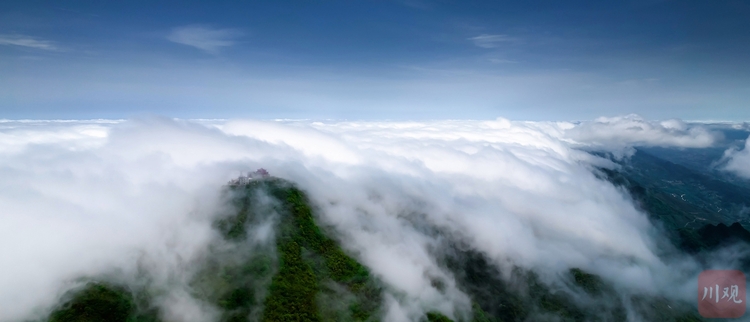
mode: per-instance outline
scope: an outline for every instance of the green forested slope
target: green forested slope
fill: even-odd
[[[378,282],[373,279],[366,268],[343,251],[337,242],[327,236],[315,222],[312,209],[304,193],[290,183],[274,178],[253,181],[250,185],[227,187],[228,200],[233,206],[234,212],[216,220],[215,226],[228,246],[217,247],[201,266],[191,285],[196,297],[213,304],[221,310],[221,321],[376,321],[380,320],[381,292]],[[152,310],[144,314],[135,303],[135,294],[126,287],[99,282],[91,282],[85,287],[72,291],[49,317],[50,322],[77,321],[158,321],[158,313]],[[275,235],[271,244],[247,246],[250,228],[264,220],[273,220]]]
[[[149,299],[145,297],[143,293],[135,292],[124,287],[107,283],[90,281],[80,288],[67,294],[64,298],[63,304],[52,313],[49,318],[49,322],[68,322],[113,321],[142,322],[155,322],[159,321],[157,309],[151,306]]]
[[[226,194],[231,211],[217,218],[214,225],[222,240],[211,246],[207,256],[199,263],[190,285],[192,296],[216,307],[221,321],[379,321],[383,319],[381,286],[365,267],[344,251],[336,241],[315,221],[315,210],[303,192],[291,183],[275,178],[265,178],[244,186],[227,187]],[[473,305],[470,313],[462,315],[466,322],[506,321],[626,321],[631,313],[646,321],[701,321],[692,305],[649,296],[632,296],[624,299],[600,278],[579,269],[572,269],[562,279],[568,287],[546,285],[532,272],[514,268],[511,280],[503,280],[499,270],[486,256],[448,238],[446,233],[444,248],[436,255],[444,268],[453,273],[460,288],[471,298]],[[84,321],[159,321],[160,314],[152,300],[159,290],[134,289],[101,280],[91,282],[70,292],[48,318],[49,322]],[[257,228],[272,222],[273,235],[264,241],[257,241]],[[422,317],[422,321],[452,321],[438,312],[430,312]],[[663,216],[679,216],[679,209],[667,207],[660,210]],[[609,173],[610,178],[616,181],[615,173]],[[648,198],[648,191],[642,191],[643,197]],[[629,310],[624,307],[625,302],[629,303]]]

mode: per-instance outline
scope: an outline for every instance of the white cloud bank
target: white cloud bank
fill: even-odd
[[[164,302],[169,313],[184,303],[191,263],[214,237],[209,222],[222,208],[218,194],[221,185],[239,172],[264,167],[274,175],[297,182],[321,210],[321,219],[334,227],[347,247],[386,284],[389,321],[417,320],[425,310],[438,309],[452,316],[470,307],[468,299],[456,286],[451,274],[439,266],[433,253],[440,241],[418,229],[417,220],[439,228],[489,256],[500,268],[511,264],[533,269],[548,280],[574,266],[602,275],[624,292],[654,292],[692,300],[695,291],[683,292],[680,286],[691,287],[698,270],[690,261],[680,263],[680,271],[658,257],[654,229],[623,192],[592,174],[592,166],[607,166],[607,161],[570,147],[582,145],[565,136],[577,127],[571,124],[492,121],[380,122],[281,122],[233,121],[215,124],[151,119],[115,123],[89,122],[3,122],[0,131],[0,256],[5,264],[0,267],[0,320],[14,320],[44,311],[75,277],[107,273],[115,269],[133,273],[137,261],[150,262],[155,288],[172,285]],[[691,144],[681,137],[686,130],[680,123],[666,123],[654,131],[663,136],[659,144]],[[615,142],[618,136],[594,140],[606,122],[600,122],[574,136],[583,142]],[[431,282],[432,277],[444,281],[445,291],[438,291]],[[690,137],[703,143],[701,134]],[[188,321],[175,314],[174,321]]]
[[[710,130],[703,125],[695,124],[689,124],[677,119],[673,119],[661,121],[648,121],[637,115],[629,115],[616,117],[604,117],[591,121],[582,122],[576,125],[563,123],[560,124],[564,137],[572,140],[580,144],[594,148],[615,151],[635,146],[697,148],[710,147],[723,138],[721,133]]]
[[[236,39],[243,34],[235,29],[219,29],[201,25],[189,25],[174,28],[167,37],[167,40],[177,43],[197,48],[212,54],[216,54],[223,48],[232,46],[236,43]]]
[[[34,37],[22,35],[0,35],[0,45],[17,46],[38,49],[52,51],[58,50],[58,48],[53,42],[45,40],[41,40]]]
[[[722,169],[732,172],[739,176],[750,179],[750,138],[748,138],[743,149],[739,149],[733,148],[726,150],[722,162],[723,164]]]

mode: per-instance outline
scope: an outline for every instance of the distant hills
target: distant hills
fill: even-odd
[[[622,168],[616,179],[622,181],[639,201],[650,214],[658,216],[670,227],[689,227],[698,228],[706,224],[711,224],[739,222],[743,224],[750,224],[747,217],[750,212],[750,184],[748,180],[736,178],[733,182],[715,172],[694,170],[682,165],[657,157],[643,150],[639,149],[630,159],[621,162]],[[663,218],[668,213],[673,214],[672,218]],[[669,208],[667,212],[659,208]]]
[[[676,246],[689,253],[696,253],[703,250],[711,250],[738,242],[750,243],[750,233],[743,225],[750,225],[750,188],[746,187],[747,180],[736,178],[730,181],[707,167],[703,170],[694,169],[663,159],[665,157],[680,158],[689,153],[683,150],[673,152],[678,156],[668,154],[665,148],[661,150],[662,159],[639,148],[631,158],[620,162],[622,168],[618,171],[602,170],[607,180],[626,189],[638,204],[650,217],[654,223],[663,227]]]

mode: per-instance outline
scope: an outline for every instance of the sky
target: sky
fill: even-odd
[[[138,1],[116,2],[74,1],[1,1],[0,6],[0,119],[71,119],[126,118],[141,115],[162,115],[181,118],[332,119],[372,120],[439,119],[587,120],[603,116],[638,114],[649,119],[666,119],[747,121],[750,117],[750,18],[750,4],[741,0],[696,1],[631,0],[627,1],[460,1],[394,0],[386,1]]]

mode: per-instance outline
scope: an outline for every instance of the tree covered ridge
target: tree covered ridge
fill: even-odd
[[[234,247],[226,251],[214,250],[201,266],[190,285],[195,297],[215,306],[220,311],[219,320],[223,322],[248,321],[379,321],[383,319],[382,287],[366,267],[345,251],[315,220],[315,210],[304,192],[290,182],[271,177],[240,186],[227,187],[227,202],[231,204],[232,212],[216,219],[214,226],[225,243]],[[514,269],[511,281],[502,279],[499,269],[483,254],[449,241],[445,246],[440,261],[445,268],[454,274],[458,287],[472,299],[471,312],[457,316],[458,321],[482,322],[551,320],[562,321],[626,321],[633,310],[646,321],[702,321],[691,306],[656,297],[636,296],[624,298],[599,277],[579,269],[571,269],[564,278],[571,286],[565,289],[543,284],[534,272]],[[82,288],[71,291],[49,317],[49,322],[80,321],[101,321],[154,322],[161,321],[158,309],[154,306],[152,293],[102,281],[92,281]],[[267,245],[248,246],[253,227],[263,220],[274,220],[274,239]],[[438,312],[427,312],[422,321],[453,321]],[[631,311],[624,309],[623,301],[630,303]],[[648,194],[635,188],[633,194]],[[573,298],[586,298],[583,303]]]
[[[214,224],[226,244],[237,246],[227,251],[238,254],[223,254],[207,257],[191,283],[192,295],[220,309],[220,320],[229,322],[244,321],[380,321],[381,297],[381,285],[371,276],[369,270],[349,255],[316,224],[311,205],[303,191],[286,181],[276,178],[266,178],[253,181],[246,185],[226,187],[227,199],[234,210],[231,214],[217,218]],[[133,322],[160,321],[158,310],[151,306],[153,298],[146,292],[136,292],[122,285],[101,281],[91,281],[82,287],[70,291],[46,319],[51,322],[78,321],[122,321]],[[272,245],[247,247],[250,229],[261,220],[266,220],[271,213],[276,214]],[[271,204],[262,205],[261,196],[271,197]],[[137,303],[137,299],[150,309],[144,312]],[[212,249],[218,253],[222,250]]]
[[[282,205],[282,210],[286,212],[282,217],[276,242],[280,256],[280,270],[274,277],[270,287],[270,293],[265,302],[263,321],[320,321],[324,320],[359,321],[377,320],[377,315],[381,300],[381,292],[377,282],[370,275],[368,269],[344,252],[337,242],[326,235],[315,222],[309,200],[301,190],[290,184],[276,184],[272,181],[259,181],[268,184],[267,189]],[[330,303],[345,300],[349,303]]]
[[[160,321],[157,308],[150,303],[150,299],[146,293],[134,290],[115,284],[99,281],[89,281],[80,287],[70,291],[64,296],[61,304],[49,316],[48,322],[79,322],[102,321],[149,322],[156,322]]]

